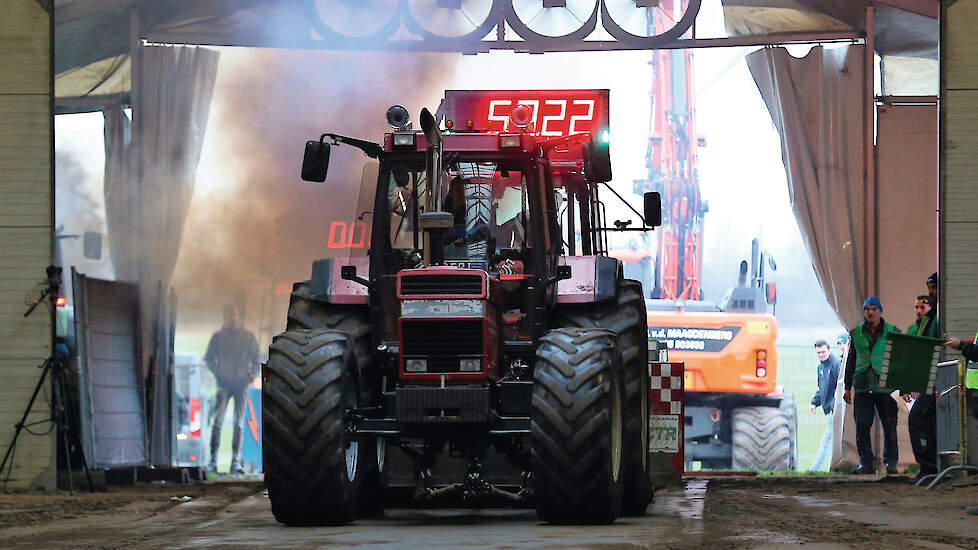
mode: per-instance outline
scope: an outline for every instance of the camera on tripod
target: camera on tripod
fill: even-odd
[[[62,268],[54,265],[49,265],[46,269],[47,281],[47,285],[37,300],[33,302],[23,316],[28,317],[45,298],[48,298],[52,305],[56,307],[62,281]]]
[[[50,417],[38,423],[50,423],[57,432],[65,458],[69,491],[73,493],[71,450],[69,439],[72,414],[67,399],[68,385],[65,372],[65,360],[69,354],[63,342],[59,342],[56,325],[57,306],[62,304],[59,294],[62,282],[62,267],[50,264],[46,269],[46,285],[37,300],[32,303],[23,316],[28,317],[47,297],[50,304],[52,343],[52,355],[41,365],[42,371],[28,404],[19,422],[15,426],[14,435],[0,464],[0,480],[9,481],[13,468],[13,453],[21,431],[25,429],[36,435],[41,435],[30,430],[27,419],[38,396],[44,387],[44,383],[50,373],[51,384]],[[94,488],[83,451],[78,451],[88,480],[90,491]]]

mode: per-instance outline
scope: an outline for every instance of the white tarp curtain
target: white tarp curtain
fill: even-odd
[[[144,369],[150,369],[150,357],[155,357],[162,367],[148,373],[155,388],[153,414],[157,419],[166,402],[167,350],[157,349],[169,317],[160,294],[162,289],[168,289],[179,251],[186,215],[193,192],[197,167],[204,138],[219,55],[216,51],[193,47],[150,46],[141,51],[141,88],[135,102],[134,125],[118,105],[105,109],[105,169],[104,186],[109,246],[116,279],[139,284],[142,312]],[[157,456],[158,445],[153,445],[153,462],[158,465],[164,457]],[[160,440],[154,420],[154,443]]]
[[[134,115],[137,134],[132,134],[131,123],[119,106],[106,108],[106,157],[105,194],[112,265],[118,280],[138,282],[151,287],[158,282],[168,283],[172,275],[180,245],[186,212],[193,192],[197,166],[204,137],[219,54],[211,49],[189,47],[149,46],[142,51],[141,90]]]
[[[861,304],[867,289],[867,257],[874,244],[866,242],[865,219],[864,152],[863,45],[832,48],[815,47],[802,59],[793,58],[784,48],[765,48],[747,56],[747,63],[781,138],[783,160],[786,170],[791,204],[819,282],[830,305],[844,325],[853,326],[861,320]]]

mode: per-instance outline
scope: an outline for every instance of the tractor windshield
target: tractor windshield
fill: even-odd
[[[507,169],[494,162],[473,162],[455,161],[446,163],[446,170],[442,173],[441,197],[433,197],[423,166],[394,166],[382,172],[381,181],[386,180],[388,214],[390,218],[390,243],[403,268],[420,266],[423,254],[424,236],[417,224],[417,215],[427,211],[439,210],[453,214],[453,225],[444,235],[446,264],[461,267],[489,269],[497,256],[518,253],[529,245],[527,222],[527,200],[526,178],[519,169]]]

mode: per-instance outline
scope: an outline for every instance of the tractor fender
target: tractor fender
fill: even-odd
[[[616,298],[622,267],[621,262],[617,259],[605,256],[593,256],[561,256],[558,260],[558,265],[566,265],[571,267],[571,278],[559,281],[557,285],[557,304],[591,303]]]
[[[345,266],[353,266],[357,268],[357,277],[368,278],[369,257],[338,257],[320,259],[313,262],[311,279],[310,283],[312,296],[327,303],[338,304],[367,304],[368,291],[367,287],[355,281],[341,279],[341,268]]]

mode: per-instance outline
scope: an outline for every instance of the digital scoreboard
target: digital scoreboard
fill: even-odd
[[[510,114],[517,105],[527,105],[531,110],[531,120],[525,131],[555,137],[587,132],[597,134],[609,128],[609,90],[447,90],[445,94],[445,118],[452,121],[456,129],[466,128],[467,121],[473,121],[473,130],[484,130],[500,132],[519,131],[510,121]]]

